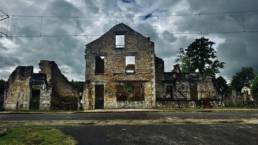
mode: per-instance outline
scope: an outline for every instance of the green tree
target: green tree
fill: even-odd
[[[214,83],[217,90],[219,94],[223,96],[223,98],[226,94],[229,87],[225,79],[221,76],[217,78],[216,77],[215,83]]]
[[[180,48],[180,50],[178,52],[177,58],[178,57],[176,61],[177,62],[181,63],[180,64],[181,70],[183,73],[190,73],[191,68],[189,67],[191,67],[190,63],[190,59],[186,56],[186,53],[184,49],[182,48]]]
[[[213,46],[215,43],[206,38],[202,37],[203,38],[197,39],[186,48],[185,50],[181,49],[180,49],[178,57],[178,59],[176,60],[180,61],[181,68],[184,69],[189,73],[196,72],[197,70],[202,74],[215,76],[215,74],[220,72],[219,69],[223,68],[225,63],[224,62],[220,62],[217,58],[216,52]]]
[[[233,77],[231,82],[231,86],[239,93],[240,93],[242,88],[245,86],[250,87],[251,85],[252,80],[256,77],[256,75],[254,69],[251,67],[243,67],[240,72],[237,72]]]

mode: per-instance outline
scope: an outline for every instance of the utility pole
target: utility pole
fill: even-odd
[[[10,18],[10,17],[7,13],[0,9],[0,27],[1,29],[2,24],[1,26],[1,22],[5,20]],[[0,28],[0,37],[4,37],[2,36],[8,37],[8,33],[7,35],[8,29],[8,25],[7,27],[7,31],[5,32],[3,32]]]

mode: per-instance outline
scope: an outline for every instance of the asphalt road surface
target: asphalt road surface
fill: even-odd
[[[63,127],[61,129],[63,132],[72,136],[78,141],[79,145],[258,145],[258,125],[153,125],[139,126],[135,125],[131,126],[122,125],[116,126],[95,126],[85,125],[87,126]]]
[[[69,125],[56,127],[60,129],[65,133],[74,137],[78,141],[79,145],[254,145],[258,144],[258,124],[236,124],[232,123],[218,124],[196,124],[187,123],[183,124],[160,124],[136,125],[138,124],[130,125],[89,125],[81,124],[73,126]],[[29,120],[29,121],[52,120],[122,120],[152,120],[170,117],[170,118],[185,119],[258,119],[258,111],[252,112],[130,112],[108,113],[52,113],[44,114],[40,113],[36,114],[0,114],[0,121],[24,121]]]
[[[108,112],[102,113],[58,113],[40,114],[42,113],[34,114],[0,114],[0,121],[10,121],[31,120],[109,120],[124,119],[128,120],[132,119],[137,120],[151,120],[169,117],[173,118],[186,119],[241,119],[258,118],[258,114],[257,110],[252,112],[121,112],[111,113],[113,112],[106,113]]]

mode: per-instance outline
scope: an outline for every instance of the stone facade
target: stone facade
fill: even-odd
[[[42,110],[49,110],[51,106],[51,102],[52,88],[47,81],[46,76],[45,74],[41,73],[35,73],[34,75],[33,73],[31,80],[30,79],[30,84],[32,91],[31,98],[31,102],[34,98],[34,91],[38,91],[40,93],[39,96],[39,109]],[[37,106],[34,108],[31,107],[33,106],[30,106],[30,109],[37,109]],[[35,105],[37,102],[37,98],[35,98]]]
[[[85,54],[86,66],[84,90],[82,97],[79,93],[61,72],[57,65],[54,61],[41,60],[39,64],[40,69],[39,73],[33,73],[33,66],[20,66],[16,68],[14,72],[10,75],[5,92],[4,108],[8,110],[21,110],[38,109],[42,110],[72,108],[77,109],[80,102],[84,110],[93,109],[124,108],[142,108],[165,107],[179,107],[183,106],[194,107],[202,100],[216,100],[218,95],[213,83],[213,78],[208,76],[203,76],[197,73],[187,74],[181,72],[179,65],[175,65],[173,71],[169,72],[164,72],[164,61],[155,55],[154,44],[150,39],[135,31],[126,25],[122,23],[112,28],[99,38],[86,45]]]
[[[49,102],[51,92],[51,88],[49,88],[44,74],[34,74],[33,71],[33,67],[31,66],[18,66],[15,70],[10,76],[7,83],[4,106],[5,110],[24,110],[35,109],[46,110],[50,109],[50,100]],[[48,100],[48,103],[46,103],[46,100]]]
[[[86,82],[82,101],[84,109],[113,108],[150,108],[158,106],[165,106],[155,102],[160,100],[170,101],[169,106],[174,106],[172,101],[178,100],[191,102],[190,104],[183,106],[195,106],[193,102],[207,98],[211,99],[215,99],[217,95],[211,77],[205,77],[198,74],[187,74],[181,73],[179,65],[175,65],[173,72],[164,72],[164,61],[156,56],[154,52],[154,43],[148,38],[136,32],[126,25],[121,23],[112,28],[98,39],[86,45],[85,55],[86,63]],[[133,56],[135,59],[133,64],[127,65],[127,56]],[[131,72],[131,73],[126,72],[129,67]],[[137,92],[137,94],[130,93],[130,89],[133,92]]]
[[[62,103],[54,100],[59,97],[71,97],[75,98],[77,106],[77,101],[79,97],[78,91],[72,87],[72,86],[61,72],[55,62],[51,61],[44,60],[40,62],[40,69],[41,69],[39,73],[33,73],[33,66],[19,66],[13,71],[8,80],[5,90],[4,110],[48,110],[53,108],[55,102]]]
[[[155,106],[155,64],[154,43],[148,38],[133,30],[125,24],[118,24],[112,28],[98,39],[86,45],[85,55],[86,63],[86,85],[83,97],[83,105],[84,109],[109,108],[151,108]],[[103,61],[103,67],[104,71],[100,74],[95,71],[99,70],[97,61],[99,61],[99,57],[102,57]],[[118,35],[122,37],[122,42],[124,46],[120,47],[116,46],[117,37]],[[132,65],[127,65],[127,56],[130,56],[135,59]],[[133,92],[128,91],[124,92],[126,88],[130,90],[139,93],[134,95]],[[98,101],[102,105],[98,106]],[[103,100],[102,104],[99,100]]]
[[[39,64],[40,72],[41,73],[45,74],[47,79],[48,84],[52,87],[51,106],[52,109],[59,110],[73,110],[77,109],[80,95],[77,89],[73,87],[71,83],[68,80],[61,72],[57,65],[54,61],[42,60],[41,60]]]
[[[165,72],[164,74],[163,85],[164,83],[163,93],[159,96],[157,96],[157,100],[162,101],[168,103],[160,103],[156,105],[159,106],[164,106],[164,104],[170,104],[169,107],[172,104],[181,103],[186,104],[182,106],[196,106],[196,104],[194,103],[200,102],[203,100],[208,100],[212,103],[215,104],[213,103],[219,100],[218,96],[217,91],[213,82],[213,77],[208,76],[204,76],[198,73],[194,73],[186,74],[181,72],[179,65],[175,65],[173,70],[171,71],[173,72]],[[187,102],[191,104],[187,105]],[[176,106],[177,105],[173,105],[171,106]],[[170,103],[167,102],[170,101]]]
[[[164,81],[164,62],[161,58],[155,57],[155,78],[156,84],[155,82],[156,86],[156,96],[159,97],[157,96],[162,96],[162,95],[164,92],[164,87],[165,85],[163,81]]]
[[[47,78],[47,83],[48,81],[49,85],[53,87],[53,93],[55,96],[64,97],[72,97],[79,96],[79,94],[78,92],[71,84],[67,79],[61,72],[57,65],[54,61],[42,60],[41,60],[39,64],[40,69],[40,73],[45,74]]]
[[[30,80],[33,73],[33,67],[31,66],[20,66],[15,69],[15,70],[10,76],[8,80],[8,83],[5,100],[4,107],[7,110],[19,110],[17,109],[28,110],[29,108],[29,104],[31,93],[30,84]]]

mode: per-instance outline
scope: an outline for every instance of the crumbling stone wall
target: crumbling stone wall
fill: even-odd
[[[187,81],[178,80],[176,83],[175,88],[174,99],[177,100],[190,100],[190,83],[191,82]]]
[[[212,77],[206,76],[200,76],[199,80],[197,84],[198,99],[200,100],[201,99],[216,99],[217,95],[218,97],[216,89],[212,80]]]
[[[41,73],[36,73],[34,74],[33,74],[31,79],[30,81],[30,85],[32,90],[39,90],[40,94],[39,95],[39,109],[42,110],[49,110],[51,106],[51,101],[52,89],[47,82],[46,77],[46,75]],[[33,97],[32,95],[31,97]]]
[[[198,73],[182,73],[179,65],[174,65],[174,69],[170,72],[166,72],[162,75],[164,75],[163,87],[164,85],[164,92],[163,92],[161,97],[157,99],[160,101],[157,103],[157,107],[166,106],[167,104],[167,107],[175,106],[175,104],[180,103],[186,104],[190,103],[189,106],[197,106],[192,103],[189,102],[199,102],[196,104],[200,105],[201,100],[208,101],[210,100],[210,104],[214,104],[214,101],[218,100],[218,97],[217,92],[215,86],[213,82],[213,78],[209,76],[204,76]],[[165,89],[169,86],[171,88],[169,92]]]
[[[53,109],[60,110],[58,109],[67,110],[73,110],[77,109],[78,106],[79,96],[80,98],[78,90],[75,88],[74,87],[62,73],[55,62],[54,61],[42,60],[41,60],[39,64],[40,69],[40,73],[42,73],[46,75],[48,84],[52,87],[51,107]]]
[[[104,108],[121,108],[121,106],[127,107],[135,103],[134,108],[150,108],[155,106],[155,62],[154,47],[154,43],[147,38],[136,32],[129,27],[124,24],[118,24],[112,28],[98,39],[86,45],[85,55],[86,63],[86,85],[83,97],[84,109],[94,109],[95,99],[95,84],[104,84]],[[144,89],[144,103],[130,102],[118,102],[116,96],[116,87],[117,83],[122,82],[129,82],[131,81],[135,81],[143,83]],[[135,73],[130,75],[125,73],[125,56],[129,56],[131,55],[135,56]],[[104,75],[95,75],[95,56],[104,56]],[[115,35],[122,33],[125,35],[125,48],[115,48]]]
[[[76,102],[74,106],[77,106],[78,99],[79,95],[78,91],[70,84],[64,75],[63,75],[54,61],[42,60],[44,61],[40,61],[40,73],[33,73],[33,66],[18,66],[10,76],[7,83],[7,87],[5,91],[5,97],[4,108],[7,110],[27,110],[31,109],[48,110],[57,104],[65,106],[67,104],[61,104],[64,102],[58,102],[59,100],[56,101],[56,97],[60,98],[65,97],[74,98],[72,103]],[[35,96],[33,95],[33,91],[40,92]],[[65,99],[61,99],[62,101]],[[36,101],[35,103],[32,101]],[[72,99],[67,99],[70,100]]]
[[[42,60],[41,60],[39,64],[40,69],[40,73],[46,74],[47,78],[47,81],[50,86],[52,86],[53,95],[63,97],[78,97],[79,95],[78,91],[75,89],[67,79],[61,72],[57,65],[54,61]]]
[[[47,85],[47,83],[45,79],[40,79],[35,77],[38,76],[45,76],[42,74],[34,74],[33,71],[33,67],[31,66],[18,66],[12,73],[9,78],[7,83],[7,87],[5,89],[5,96],[4,109],[7,110],[27,110],[31,109],[30,107],[33,95],[32,92],[33,88],[35,90],[39,90],[40,94],[39,95],[38,102],[36,103],[39,103],[38,109],[41,110],[46,110],[50,109],[51,88]]]
[[[33,73],[33,67],[31,66],[18,66],[10,76],[8,80],[5,97],[4,108],[7,110],[28,110],[29,108],[29,104],[31,93],[30,82],[29,84],[32,75]]]
[[[161,58],[155,57],[155,73],[156,89],[156,98],[158,98],[162,97],[163,94],[164,96],[165,89],[164,82],[163,84],[164,78],[164,62]]]
[[[43,88],[46,86],[42,86],[41,90],[39,91],[41,92],[40,97],[40,110],[49,110],[51,107],[51,100],[52,88],[47,88],[49,89]]]

